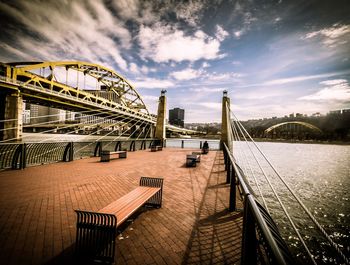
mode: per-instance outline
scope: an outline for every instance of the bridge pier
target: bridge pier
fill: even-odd
[[[8,93],[0,93],[0,141],[12,139],[15,140],[21,140],[22,138],[23,127],[22,118],[23,106],[23,102],[22,98],[18,92],[12,93]]]
[[[222,110],[222,119],[221,136],[221,140],[220,149],[223,150],[223,144],[224,142],[232,153],[233,140],[231,127],[230,108],[230,99],[227,95],[227,90],[223,91]]]
[[[162,90],[161,92],[161,96],[159,98],[158,110],[157,117],[157,121],[155,131],[155,138],[159,140],[162,144],[165,141],[166,137],[166,129],[165,125],[166,111],[166,98],[165,96],[166,90]]]

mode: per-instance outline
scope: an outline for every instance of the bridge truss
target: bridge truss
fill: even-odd
[[[95,110],[102,116],[111,115],[111,113],[119,114],[118,117],[129,120],[133,119],[142,120],[151,124],[155,124],[155,117],[149,114],[148,110],[141,97],[129,82],[124,78],[112,70],[99,65],[83,62],[74,61],[70,62],[27,62],[3,64],[1,68],[2,76],[0,85],[3,87],[20,92],[23,98],[29,102],[34,102],[40,104],[72,111],[77,111]],[[76,72],[79,79],[79,72],[85,76],[89,76],[96,80],[97,87],[95,91],[85,90],[79,86],[78,80],[76,88],[68,83],[68,72],[72,70]],[[93,93],[102,87],[110,93],[115,94],[114,101]],[[66,83],[59,82],[57,73],[60,73],[62,80],[62,70],[66,72]],[[48,71],[48,75],[43,74]]]

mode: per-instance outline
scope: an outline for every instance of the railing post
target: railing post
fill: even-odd
[[[133,141],[135,140],[131,141],[129,149],[131,151],[135,151],[135,141]]]
[[[226,182],[227,184],[230,183],[231,179],[231,162],[227,155],[225,166],[227,172],[226,177]]]
[[[225,149],[223,153],[224,155],[224,160],[225,170],[227,170],[227,165],[228,155],[226,150]]]
[[[94,154],[95,158],[96,156],[100,157],[102,152],[102,142],[99,141],[99,143],[98,141],[95,147]]]
[[[181,143],[181,148],[184,148],[184,140],[182,140]]]
[[[74,144],[75,143],[71,142],[69,144],[69,152],[68,161],[73,161],[74,157]]]
[[[242,245],[241,260],[241,264],[244,265],[257,264],[257,240],[256,235],[254,218],[250,206],[249,198],[249,194],[248,193],[245,197],[244,208],[243,226],[242,237]]]
[[[230,164],[230,169],[231,167],[230,173],[231,171],[230,178],[231,176],[230,183],[230,190],[229,207],[229,211],[231,212],[236,211],[236,176],[234,168],[232,164]]]
[[[23,169],[26,167],[26,150],[27,146],[26,143],[23,143],[21,146],[21,151],[20,164],[20,168]]]
[[[24,169],[26,166],[26,145],[24,142],[23,144],[19,144],[16,149],[13,156],[12,161],[12,169]]]
[[[121,142],[119,141],[116,142],[115,151],[121,151]]]

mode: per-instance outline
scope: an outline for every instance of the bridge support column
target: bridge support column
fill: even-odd
[[[223,150],[223,144],[225,143],[231,152],[232,150],[233,142],[232,135],[231,127],[230,108],[230,98],[227,97],[227,93],[226,89],[223,93],[222,108],[222,118],[221,137],[221,142],[220,149]]]
[[[165,119],[166,117],[166,98],[165,96],[166,90],[162,90],[161,92],[161,96],[159,98],[158,110],[157,117],[157,121],[155,131],[155,138],[158,139],[162,145],[166,137]]]
[[[23,125],[22,120],[23,104],[22,97],[17,93],[10,94],[8,93],[1,93],[0,96],[0,140],[6,140],[10,139],[17,140],[22,140],[22,135]]]

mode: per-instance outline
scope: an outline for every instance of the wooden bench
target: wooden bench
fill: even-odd
[[[189,167],[196,167],[196,165],[198,161],[199,159],[200,161],[200,155],[196,154],[189,154],[187,155],[186,156],[186,166]]]
[[[108,162],[112,159],[117,159],[115,158],[111,158],[111,155],[119,154],[118,158],[127,158],[127,151],[113,151],[115,152],[109,151],[102,151],[101,153],[101,157],[100,162]]]
[[[77,214],[76,252],[79,257],[103,262],[113,263],[115,254],[115,239],[117,235],[117,228],[142,206],[152,206],[160,209],[162,202],[163,178],[153,178],[141,177],[140,182],[140,186],[136,188],[129,193],[118,199],[97,212],[86,211],[82,210],[74,210]]]
[[[164,147],[160,146],[151,146],[151,152],[162,151],[162,148]]]

